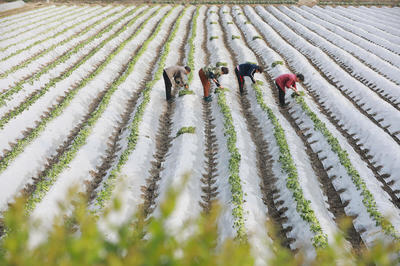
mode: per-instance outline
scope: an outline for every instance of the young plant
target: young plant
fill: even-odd
[[[187,95],[193,94],[195,93],[191,90],[187,89],[182,89],[184,90],[180,90],[178,96],[179,94],[179,98],[180,97]]]
[[[187,127],[183,127],[177,132],[176,137],[180,136],[181,135],[186,133],[193,134],[195,133],[195,127],[191,126]]]
[[[273,68],[278,65],[283,65],[283,61],[274,61],[271,65],[272,69]]]
[[[216,65],[218,67],[225,66],[225,68],[228,64],[225,62],[217,62]]]

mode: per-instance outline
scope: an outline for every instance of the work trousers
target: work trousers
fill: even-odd
[[[170,98],[171,100],[171,90],[172,84],[167,74],[164,69],[163,73],[163,77],[165,85],[166,97],[167,102]]]
[[[209,95],[210,89],[210,85],[211,85],[209,80],[206,76],[202,68],[201,70],[200,68],[199,72],[199,76],[203,86],[204,97],[208,97]]]
[[[285,105],[285,91],[281,88],[279,86],[275,81],[275,84],[278,90],[278,94],[279,100],[281,106]]]
[[[240,75],[238,68],[238,67],[235,68],[235,72],[239,85],[239,89],[241,94],[243,94],[244,81],[244,77]]]

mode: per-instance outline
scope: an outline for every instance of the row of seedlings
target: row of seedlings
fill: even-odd
[[[256,102],[256,96],[253,89],[249,84],[250,78],[244,77],[245,81],[243,91],[239,96],[240,108],[246,121],[247,127],[254,145],[255,158],[251,158],[257,165],[249,167],[257,167],[257,175],[247,174],[241,175],[244,184],[243,187],[245,194],[245,209],[248,210],[246,220],[249,233],[249,238],[256,253],[256,258],[261,260],[266,261],[270,255],[269,248],[272,242],[264,228],[266,222],[271,222],[276,228],[277,235],[280,239],[275,243],[280,243],[289,249],[294,240],[293,235],[289,236],[293,227],[289,225],[293,221],[284,216],[289,213],[283,209],[278,210],[284,201],[280,197],[280,192],[277,188],[277,181],[281,173],[274,172],[274,163],[273,156],[271,151],[278,151],[279,149],[276,144],[269,141],[270,138],[274,138],[273,132],[265,127],[270,121],[266,122],[267,118]],[[249,62],[258,64],[258,59],[252,51],[247,47],[243,34],[236,26],[230,13],[231,9],[225,6],[220,11],[221,23],[224,28],[225,43],[229,44],[229,49],[235,66],[242,63]],[[274,162],[278,162],[277,156]],[[255,78],[260,78],[257,74]],[[262,82],[260,79],[256,82]]]
[[[40,17],[49,12],[53,12],[53,10],[57,10],[57,8],[62,8],[62,6],[49,5],[41,8],[37,8],[32,10],[21,13],[15,14],[16,15],[7,16],[0,18],[0,24],[3,29],[6,29],[6,26],[13,24],[19,23],[19,22]]]
[[[216,105],[209,102],[202,100],[204,101],[200,101],[202,105],[204,128],[205,154],[204,152],[205,160],[205,166],[204,171],[200,180],[202,183],[201,189],[202,191],[201,200],[199,203],[203,209],[203,213],[208,214],[216,204],[214,204],[219,197],[221,191],[219,188],[221,179],[219,177],[221,173],[220,169],[224,162],[219,156],[221,154],[221,148],[224,155],[228,153],[227,148],[224,142],[220,143],[218,135],[223,133],[223,128],[217,122],[221,120],[216,120],[213,106]],[[198,44],[202,60],[195,60],[199,68],[200,69],[210,64],[211,54],[207,48],[208,37],[206,32],[207,26],[207,22],[206,18],[208,7],[202,13],[202,17],[201,21],[203,30],[202,35],[202,42]],[[204,95],[204,90],[200,80],[198,94],[202,99]],[[227,179],[222,179],[224,187],[228,186]],[[228,227],[229,230],[232,230],[232,227]],[[228,191],[226,188],[224,191]]]
[[[53,184],[52,188],[38,205],[32,214],[34,218],[38,218],[46,216],[46,222],[50,227],[52,219],[57,213],[57,206],[54,206],[54,202],[65,200],[69,188],[74,184],[78,184],[79,192],[84,192],[85,188],[84,184],[91,181],[90,171],[97,167],[90,162],[101,160],[107,147],[105,147],[97,153],[93,154],[93,149],[96,149],[103,139],[112,132],[112,125],[105,127],[105,123],[109,118],[115,111],[124,112],[117,100],[122,97],[122,92],[121,87],[124,86],[132,93],[132,88],[128,79],[134,75],[146,76],[146,71],[139,73],[136,69],[136,64],[140,65],[140,60],[147,56],[150,60],[151,55],[156,59],[155,51],[157,47],[163,47],[163,42],[154,43],[156,47],[150,45],[150,40],[156,36],[159,36],[159,32],[148,29],[149,36],[144,35],[140,36],[143,42],[142,47],[136,40],[128,44],[126,48],[122,50],[121,58],[127,58],[123,61],[126,61],[123,73],[114,83],[107,92],[85,129],[84,127],[71,145],[72,149],[67,152],[60,161],[59,165],[69,165],[63,172],[59,171],[59,176],[55,181],[56,175],[50,176],[43,184],[48,186]],[[169,24],[165,21],[172,20],[178,15],[179,8],[171,9],[166,15],[163,11],[158,18],[160,20],[158,29],[168,28]],[[27,205],[41,199],[38,197],[31,197]],[[117,90],[117,95],[113,95]],[[114,106],[109,106],[111,102]],[[53,205],[53,209],[48,207]],[[97,128],[98,132],[93,131]],[[164,10],[169,9],[167,6]],[[161,19],[164,17],[168,19]],[[42,183],[37,184],[42,185]]]
[[[2,37],[0,41],[0,50],[1,52],[5,50],[11,46],[19,42],[24,42],[25,40],[29,40],[40,34],[44,34],[50,31],[55,29],[65,21],[72,17],[78,13],[90,9],[87,7],[76,7],[72,6],[67,8],[58,10],[47,17],[44,16],[39,18],[36,23],[34,22],[25,21],[25,25],[13,25],[13,27],[7,27],[7,31],[3,32]],[[37,25],[40,21],[41,24]]]
[[[80,10],[74,11],[72,15],[65,18],[65,22],[61,24],[57,24],[54,29],[50,27],[46,32],[46,34],[34,35],[33,38],[26,40],[17,37],[16,41],[16,45],[9,46],[6,50],[2,51],[0,61],[2,63],[6,62],[11,65],[17,61],[23,59],[27,56],[31,57],[38,54],[37,50],[42,51],[42,52],[53,44],[59,42],[73,34],[79,33],[82,29],[82,24],[88,20],[95,17],[99,13],[105,9],[109,9],[111,7],[106,7],[102,8],[95,8],[84,10],[82,15]],[[31,51],[31,54],[27,54],[26,51]]]
[[[367,178],[363,181],[368,184],[368,189],[374,192],[370,193],[366,188],[360,192],[356,192],[353,187],[353,194],[350,189],[344,191],[341,195],[343,203],[353,198],[359,200],[359,202],[351,202],[345,209],[350,217],[353,214],[360,215],[354,220],[356,229],[361,233],[366,230],[362,236],[365,243],[369,244],[377,230],[375,223],[380,221],[374,219],[375,215],[369,213],[370,220],[362,208],[368,209],[371,206],[377,205],[380,213],[387,214],[397,210],[390,202],[387,195],[382,191],[374,178]],[[252,18],[252,23],[254,23],[260,31],[264,31],[263,36],[268,36],[269,43],[282,54],[286,54],[294,59],[292,63],[289,59],[288,63],[292,66],[294,70],[301,69],[307,79],[306,84],[309,90],[315,91],[314,87],[321,87],[321,84],[324,84],[323,78],[312,71],[308,62],[292,48],[291,48],[281,39],[276,37],[276,33],[267,30],[266,23],[259,18],[254,11],[248,8],[246,14]],[[331,173],[334,158],[338,157],[333,155],[331,160],[325,160],[329,157],[323,155],[330,150],[323,149],[323,154],[319,155],[320,159],[325,158],[324,165],[331,179],[339,178],[333,183],[338,192],[344,188],[341,177],[346,177],[347,173],[343,173],[343,165],[336,165],[336,175]],[[334,101],[338,96],[325,95],[321,92],[327,92],[330,84],[325,84],[323,90],[319,90],[320,94],[319,100],[325,100],[323,106],[325,109],[329,98],[333,101],[332,106],[339,108],[345,112],[347,117],[351,118],[359,113],[350,106],[344,101]],[[318,139],[314,146],[312,143],[311,146],[316,153],[321,153],[321,148],[317,145],[320,143],[329,142],[320,134],[322,133],[315,133],[311,135]],[[356,155],[352,152],[352,160],[358,162],[354,167],[359,171],[366,176],[371,176]],[[296,119],[304,118],[304,111],[302,115],[298,114]],[[356,182],[355,179],[351,178],[352,182],[346,183],[348,185]],[[360,202],[362,202],[364,206],[359,210]],[[371,195],[375,195],[375,200],[371,200]],[[300,127],[304,129],[309,127],[303,127],[299,121]],[[311,106],[312,101],[308,101],[308,106]],[[389,229],[394,226],[389,224]],[[351,152],[350,147],[347,152]],[[342,144],[347,141],[341,141]],[[398,227],[397,222],[395,222],[397,228]],[[394,222],[393,216],[391,221]],[[313,110],[317,110],[316,106]],[[357,193],[360,197],[356,197]]]
[[[322,195],[315,193],[315,189],[319,190],[317,178],[310,166],[306,167],[307,162],[302,160],[301,156],[307,157],[304,151],[305,149],[294,132],[289,131],[285,133],[284,128],[292,128],[284,117],[280,115],[279,111],[273,103],[273,97],[263,92],[262,87],[258,84],[253,84],[254,92],[251,90],[253,96],[252,103],[255,107],[253,112],[258,115],[258,120],[263,121],[262,126],[267,137],[268,142],[271,143],[271,154],[274,160],[274,172],[278,179],[276,184],[281,196],[275,201],[283,201],[281,204],[286,210],[289,225],[294,228],[288,234],[297,240],[292,244],[292,248],[299,248],[303,245],[308,246],[312,245],[317,248],[324,247],[328,244],[328,234],[331,235],[335,232],[335,225],[326,209]],[[247,20],[242,11],[236,7],[234,14],[235,20],[242,29],[246,39],[251,37],[251,41],[256,41],[260,39],[257,34],[248,37],[245,29],[251,25]],[[270,84],[269,90],[276,90],[273,84]],[[294,160],[302,162],[296,166]],[[268,52],[263,50],[262,53]]]
[[[186,173],[196,168],[194,159],[202,160],[202,152],[196,152],[200,147],[196,146],[196,141],[200,141],[197,132],[200,129],[192,124],[186,124],[182,125],[181,119],[190,118],[195,118],[193,113],[198,112],[197,115],[201,117],[200,112],[202,108],[195,110],[196,104],[192,105],[182,106],[184,99],[192,98],[190,104],[197,100],[197,105],[201,104],[196,97],[180,96],[178,90],[173,90],[171,93],[173,99],[166,103],[164,88],[161,81],[156,85],[155,84],[157,96],[152,96],[152,101],[159,106],[159,110],[155,111],[157,107],[153,107],[151,102],[148,108],[152,108],[153,112],[159,120],[157,134],[148,136],[156,142],[154,154],[148,153],[151,160],[149,169],[144,171],[147,177],[145,185],[142,191],[142,197],[144,198],[143,209],[146,216],[153,215],[157,216],[160,212],[160,203],[163,202],[168,190],[172,187],[180,186]],[[166,67],[176,65],[192,65],[194,73],[194,38],[197,28],[192,26],[197,26],[196,21],[198,17],[198,9],[194,6],[190,6],[187,10],[175,34],[176,36],[170,44],[171,50],[166,59],[164,65]],[[192,186],[190,191],[186,185],[186,198],[177,198],[177,205],[187,209],[178,211],[178,208],[167,222],[170,227],[178,235],[182,225],[188,217],[186,212],[198,214],[200,209],[197,203],[199,193],[198,186],[199,180],[198,176],[192,174],[190,177],[192,181]],[[188,78],[188,84],[191,84],[193,79],[193,72]],[[155,127],[152,126],[155,132]]]
[[[106,40],[111,40],[113,35],[126,24],[141,12],[147,12],[142,8],[135,8],[113,13],[92,25],[86,34],[66,45],[66,52],[56,59],[35,73],[29,78],[25,80],[19,81],[16,85],[0,96],[0,128],[4,128],[4,125],[35,103],[35,101],[44,95],[54,86],[71,75],[73,71],[89,60],[94,53],[102,47]],[[11,98],[7,102],[6,98]],[[20,71],[27,70],[25,68]]]
[[[354,34],[323,20],[307,11],[297,7],[291,7],[292,11],[306,19],[309,22],[303,23],[310,29],[344,49],[349,52],[367,65],[387,78],[397,83],[400,83],[400,79],[397,74],[400,70],[396,65],[400,65],[400,56],[396,55],[384,48],[374,44]]]
[[[199,204],[203,208],[203,212],[207,214],[210,213],[219,194],[218,183],[220,173],[217,169],[221,169],[220,165],[222,162],[218,157],[220,150],[217,134],[224,131],[217,126],[213,110],[213,104],[206,101],[200,101],[202,105],[202,119],[204,123],[204,132],[205,150],[204,154],[205,158],[205,166],[200,181],[202,182],[201,191],[202,195]],[[210,63],[211,54],[207,48],[207,44],[208,38],[206,33],[207,25],[206,14],[208,7],[202,6],[201,26],[202,28],[202,41],[197,45],[200,55],[200,60],[195,60],[199,70]],[[202,84],[197,91],[199,97],[203,97],[204,91]],[[225,147],[225,143],[222,143],[223,147]],[[201,82],[197,84],[201,84]]]
[[[244,208],[244,198],[243,183],[241,179],[241,175],[251,174],[257,177],[256,166],[247,168],[241,158],[245,155],[247,163],[248,155],[254,156],[254,146],[250,146],[252,143],[247,135],[245,144],[238,136],[238,128],[234,126],[237,123],[245,125],[245,122],[241,121],[241,114],[235,111],[240,110],[237,103],[235,87],[232,79],[222,75],[219,82],[225,87],[216,92],[217,102],[212,101],[212,112],[216,122],[216,135],[218,143],[219,151],[217,156],[218,160],[218,179],[216,183],[219,193],[217,200],[225,207],[220,215],[219,228],[220,239],[235,238],[241,241],[248,241],[248,236],[245,221],[246,211]],[[232,64],[229,53],[225,48],[221,27],[218,23],[219,17],[217,13],[218,9],[215,5],[208,9],[206,22],[207,32],[207,48],[210,55],[209,63],[215,66],[224,66],[230,68]],[[242,150],[245,147],[249,149],[248,154]],[[233,75],[232,70],[229,75]],[[242,152],[240,154],[238,146]],[[240,137],[246,137],[241,134]]]
[[[338,13],[351,20],[356,22],[361,23],[367,27],[370,32],[374,33],[379,30],[387,34],[384,35],[391,37],[388,39],[395,43],[400,44],[400,31],[397,23],[395,28],[390,22],[386,21],[386,17],[382,19],[375,18],[375,15],[368,16],[368,18],[365,18],[366,12],[361,12],[354,9],[346,9],[342,7],[338,7],[333,10]]]
[[[373,34],[369,32],[364,28],[362,23],[357,23],[340,15],[333,11],[325,8],[315,6],[311,8],[309,7],[305,8],[305,9],[318,16],[342,28],[378,45],[381,46],[398,55],[400,54],[400,50],[399,46],[393,43],[389,40],[384,37],[386,36],[380,36],[377,34]]]
[[[398,143],[400,144],[400,137],[395,136],[400,133],[400,112],[390,104],[383,100],[367,87],[348,75],[344,70],[318,48],[308,43],[304,39],[288,28],[273,15],[260,7],[255,8],[265,22],[269,24],[277,32],[284,38],[295,48],[302,53],[319,72],[324,75],[327,80],[341,91],[346,98],[362,113],[367,117],[375,124],[381,128]]]
[[[145,153],[141,153],[142,149],[144,151],[150,146],[155,147],[151,137],[147,138],[150,134],[154,134],[154,130],[147,129],[154,123],[142,123],[142,121],[148,121],[144,117],[152,116],[153,111],[159,108],[160,104],[153,109],[149,107],[149,104],[154,105],[153,97],[155,84],[160,84],[166,58],[170,51],[171,43],[174,39],[179,26],[180,21],[185,13],[183,12],[176,21],[174,25],[171,17],[164,17],[163,20],[168,19],[167,21],[170,27],[174,27],[172,31],[163,29],[159,26],[155,31],[160,34],[153,35],[149,41],[150,47],[156,46],[161,40],[167,39],[160,53],[157,63],[157,69],[152,71],[153,79],[145,83],[145,87],[142,92],[142,96],[133,116],[130,121],[130,124],[126,131],[127,136],[123,142],[121,151],[118,155],[118,162],[108,171],[107,175],[96,191],[96,197],[91,204],[93,211],[98,213],[103,211],[113,197],[113,193],[117,193],[121,189],[115,189],[117,185],[123,186],[124,191],[120,193],[122,203],[123,215],[118,218],[119,222],[123,222],[130,218],[133,211],[137,208],[137,204],[140,199],[140,190],[145,178],[140,170],[140,166],[149,161],[144,158],[148,158]],[[134,184],[136,175],[140,177],[142,182],[137,186]],[[124,183],[124,177],[129,177],[128,184]],[[133,202],[125,205],[126,201]],[[180,6],[177,11],[182,11]],[[139,170],[139,175],[134,174]]]
[[[201,43],[205,40],[204,33],[205,28],[201,26],[205,18],[206,6],[199,6],[194,12],[190,29],[190,35],[185,50],[186,64],[192,69],[188,76],[189,90],[179,90],[178,97],[174,100],[176,104],[176,110],[172,119],[173,123],[172,133],[174,137],[169,153],[163,166],[163,170],[160,185],[160,194],[158,202],[162,201],[169,185],[174,187],[181,185],[186,174],[188,175],[185,185],[182,189],[176,203],[176,208],[171,216],[167,221],[167,226],[173,230],[178,235],[185,234],[182,229],[185,222],[198,216],[202,210],[200,203],[202,197],[208,197],[202,193],[202,189],[201,177],[206,165],[206,154],[205,126],[202,117],[202,92],[199,77],[197,73],[200,68],[203,67],[205,58]]]
[[[140,26],[146,16],[146,11],[141,14],[135,19],[129,20],[129,18],[122,24],[112,30],[112,34],[98,45],[89,55],[88,60],[83,60],[83,64],[78,64],[76,68],[69,69],[61,79],[49,85],[47,89],[52,88],[48,93],[36,100],[34,104],[27,110],[23,112],[13,120],[6,124],[0,133],[3,139],[8,141],[0,143],[2,150],[0,165],[0,172],[4,171],[10,162],[23,152],[25,146],[31,142],[50,120],[63,110],[82,87],[95,77],[99,70],[98,69],[107,59],[108,54],[117,49],[115,40],[125,41],[136,28],[130,26],[137,21]]]
[[[274,161],[270,151],[271,149],[266,137],[270,131],[265,132],[263,127],[264,125],[261,118],[256,116],[260,114],[262,110],[253,111],[254,107],[258,104],[251,100],[256,98],[246,96],[253,93],[253,88],[244,85],[242,94],[240,98],[241,108],[246,120],[247,127],[250,134],[255,145],[258,171],[260,178],[260,188],[263,195],[263,201],[267,208],[268,219],[275,228],[279,241],[285,247],[290,248],[290,244],[296,239],[287,236],[292,227],[287,224],[286,207],[280,208],[283,202],[279,199],[280,193],[276,186],[277,179],[273,170],[273,165]],[[226,29],[225,42],[229,44],[231,53],[237,56],[234,57],[235,65],[247,62],[259,63],[258,59],[250,49],[246,46],[242,46],[242,40],[246,40],[243,35],[234,24],[230,15],[224,15],[223,25]],[[231,12],[224,10],[221,13],[226,14]],[[265,222],[265,219],[259,219],[261,220]],[[240,50],[236,49],[240,46]],[[272,133],[270,136],[273,137]],[[257,184],[257,182],[252,183]]]
[[[148,124],[147,126],[152,128],[151,131],[153,133],[146,135],[151,139],[155,145],[145,147],[153,149],[145,150],[141,149],[141,154],[145,154],[149,157],[145,158],[148,168],[142,169],[143,172],[148,173],[147,178],[145,176],[145,182],[141,187],[142,198],[144,199],[141,208],[144,213],[145,217],[149,217],[158,206],[156,200],[160,199],[159,194],[164,192],[162,190],[165,179],[160,182],[164,168],[164,163],[173,138],[171,133],[173,122],[172,118],[175,112],[175,103],[174,99],[177,94],[177,90],[172,90],[171,94],[173,98],[165,106],[161,105],[164,103],[162,90],[152,90],[155,95],[151,95],[149,104],[146,110],[153,110],[151,113],[151,118],[144,114],[143,118]],[[173,38],[172,42],[168,43],[165,49],[169,51],[169,47],[173,47],[172,54],[170,52],[163,63],[164,66],[171,65],[181,65],[184,57],[184,45],[187,43],[188,25],[194,7],[184,9],[185,16],[179,19],[176,29],[172,34]],[[157,89],[162,81],[159,81],[159,83],[154,85]],[[157,123],[152,123],[153,120]]]
[[[146,19],[144,23],[140,21],[141,14],[138,18],[131,20],[132,24],[128,22],[119,32],[120,34],[113,35],[113,41],[104,43],[95,56],[100,61],[95,64],[95,71],[78,82],[71,92],[67,93],[60,104],[56,103],[49,113],[38,125],[27,138],[21,140],[17,145],[17,149],[10,165],[2,174],[2,179],[16,177],[13,182],[8,183],[9,192],[2,196],[1,204],[4,205],[4,200],[8,200],[27,183],[24,179],[30,180],[32,172],[39,176],[34,182],[43,181],[43,189],[37,188],[38,195],[32,195],[32,199],[43,197],[47,188],[46,183],[53,179],[43,179],[48,175],[57,177],[58,173],[66,167],[62,162],[71,159],[77,148],[85,140],[87,132],[91,129],[102,110],[99,106],[104,98],[102,106],[109,101],[107,92],[112,88],[112,82],[122,75],[130,57],[128,48],[138,47],[137,39],[143,40],[151,34],[151,27],[146,28],[146,24],[160,20],[166,11],[158,13],[160,8],[154,7],[155,12],[151,18]],[[31,155],[40,159],[27,164],[25,160],[29,159]],[[85,66],[91,66],[95,61],[89,61],[81,67],[83,72]],[[49,160],[47,166],[43,168],[45,159]],[[139,30],[134,24],[142,24]],[[17,167],[22,164],[26,164],[25,168]],[[24,151],[16,159],[15,156]],[[73,73],[79,72],[80,68]],[[71,144],[76,142],[75,147]],[[37,203],[33,201],[32,205]]]

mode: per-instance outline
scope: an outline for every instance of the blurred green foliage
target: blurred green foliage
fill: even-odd
[[[24,206],[26,199],[19,198],[5,215],[4,220],[7,230],[7,235],[2,239],[0,247],[0,265],[134,265],[254,265],[255,261],[248,243],[227,239],[222,243],[218,243],[218,232],[217,223],[219,218],[220,208],[217,203],[209,214],[203,214],[183,226],[182,230],[196,228],[189,237],[183,239],[175,235],[165,227],[165,222],[173,213],[179,194],[176,190],[169,190],[165,198],[160,205],[160,215],[156,217],[145,218],[140,210],[135,214],[131,221],[115,228],[117,240],[111,241],[101,232],[97,225],[98,218],[87,209],[87,199],[82,195],[75,195],[72,201],[75,210],[70,216],[59,216],[46,241],[34,247],[29,247],[29,236],[33,225],[24,214]],[[358,251],[358,256],[347,247],[343,235],[338,235],[329,246],[316,251],[316,257],[309,261],[300,249],[296,254],[280,246],[278,239],[274,241],[267,252],[272,253],[268,265],[335,265],[339,263],[343,265],[396,265],[396,255],[400,251],[398,243],[378,243],[373,247],[367,250]],[[121,203],[115,199],[104,215],[121,208]],[[276,239],[275,229],[268,225],[268,230],[273,239]]]

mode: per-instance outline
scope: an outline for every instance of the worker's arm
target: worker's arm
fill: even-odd
[[[296,95],[300,95],[297,89],[296,85],[292,85],[294,86],[289,87],[289,89],[292,89],[295,93]]]
[[[221,86],[219,82],[216,78],[214,74],[214,73],[211,72],[210,71],[209,76],[213,82],[218,86],[216,87],[221,87]]]
[[[221,87],[220,83],[219,82],[216,78],[211,79],[214,81],[217,86],[217,87]]]

